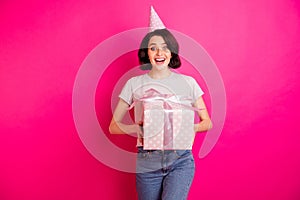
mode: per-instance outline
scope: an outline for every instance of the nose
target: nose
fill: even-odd
[[[162,51],[162,49],[161,48],[157,48],[157,55],[161,55]]]

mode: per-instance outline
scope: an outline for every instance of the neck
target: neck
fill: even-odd
[[[155,70],[153,67],[148,74],[151,78],[156,79],[163,79],[169,77],[171,74],[171,70],[168,68],[167,68],[163,70]]]

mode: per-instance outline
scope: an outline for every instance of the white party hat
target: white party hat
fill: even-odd
[[[152,5],[151,7],[150,16],[149,31],[150,32],[154,31],[158,29],[163,29],[167,28],[165,26],[156,12],[153,7]]]

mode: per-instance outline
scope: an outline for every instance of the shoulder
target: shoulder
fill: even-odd
[[[178,79],[182,79],[191,84],[195,84],[196,82],[196,80],[191,76],[183,74],[175,73],[174,71],[174,78]]]
[[[130,79],[129,78],[127,82],[130,83],[134,84],[135,83],[139,82],[144,79],[145,75],[145,74],[141,75],[140,75],[132,77]]]

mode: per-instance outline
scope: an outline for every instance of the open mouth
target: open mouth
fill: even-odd
[[[165,58],[156,58],[154,59],[157,64],[163,64],[165,60]]]

